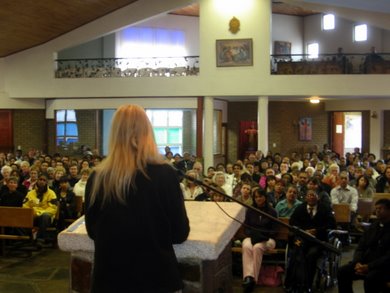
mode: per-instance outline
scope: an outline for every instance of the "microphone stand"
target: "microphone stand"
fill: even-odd
[[[339,255],[341,254],[341,251],[332,245],[326,242],[320,240],[303,230],[295,226],[292,226],[284,222],[279,219],[272,216],[252,206],[246,204],[228,195],[205,183],[199,180],[187,175],[181,170],[175,168],[179,174],[179,176],[191,181],[198,185],[202,186],[212,191],[221,195],[226,199],[233,201],[248,209],[250,209],[262,215],[279,224],[287,228],[295,234],[300,236],[304,239],[319,245],[330,251]]]

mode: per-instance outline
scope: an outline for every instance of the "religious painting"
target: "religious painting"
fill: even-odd
[[[253,52],[252,39],[228,39],[226,40],[216,40],[216,53],[217,67],[245,66],[253,66]]]
[[[286,60],[291,58],[291,42],[281,41],[275,41],[274,44],[274,55],[276,55],[275,58],[279,60],[282,59],[282,60]]]
[[[312,118],[306,117],[302,118],[300,118],[299,123],[299,140],[304,141],[311,141],[312,139]]]

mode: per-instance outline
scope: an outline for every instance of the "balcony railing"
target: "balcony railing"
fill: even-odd
[[[290,74],[294,75],[315,74],[390,74],[390,53],[379,53],[377,54],[321,54],[316,58],[310,58],[310,55],[306,54],[275,55],[271,55],[271,74]]]
[[[99,58],[77,59],[59,59],[55,60],[56,65],[55,78],[91,78],[126,77],[166,77],[189,76],[195,76],[199,74],[199,56],[186,56],[184,57],[164,57],[142,58]]]

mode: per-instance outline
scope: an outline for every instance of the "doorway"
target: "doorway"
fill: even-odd
[[[352,153],[354,152],[354,148],[358,147],[360,151],[361,149],[362,151],[362,113],[360,112],[344,112],[344,118],[345,116],[344,125],[345,130],[344,143],[344,154],[348,152]]]
[[[365,136],[366,128],[368,128],[364,126],[363,120],[365,120],[365,113],[356,111],[358,112],[333,112],[331,122],[331,141],[332,149],[341,156],[343,156],[348,152],[354,152],[354,148],[359,148],[361,152],[364,147],[364,141],[363,136]]]

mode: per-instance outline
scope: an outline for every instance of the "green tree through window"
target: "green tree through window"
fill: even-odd
[[[183,137],[183,111],[179,110],[145,110],[152,124],[154,132],[156,142],[160,153],[165,154],[165,149],[164,151],[165,146],[170,146],[171,150],[174,154],[177,153],[182,153]]]

